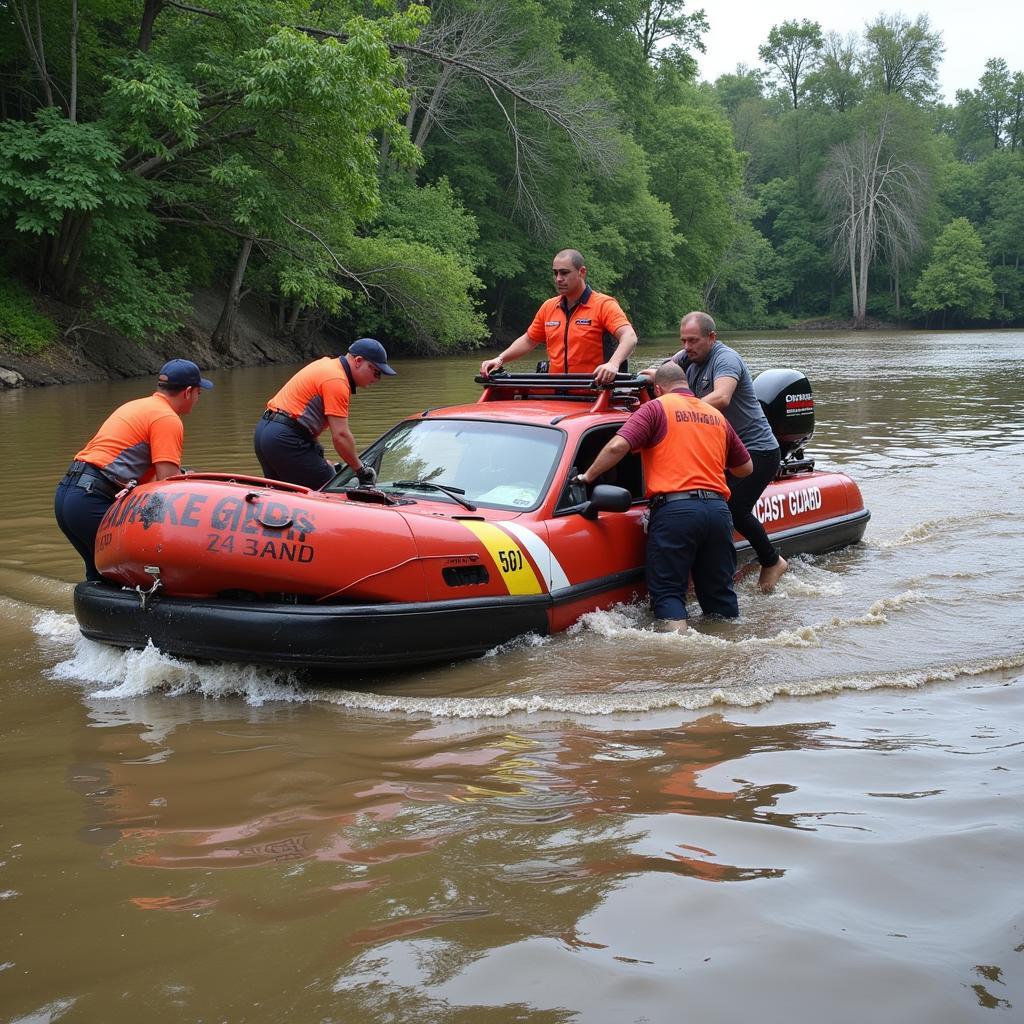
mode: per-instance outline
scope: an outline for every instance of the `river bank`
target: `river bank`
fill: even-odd
[[[228,367],[297,362],[343,344],[322,331],[307,338],[285,341],[272,334],[266,313],[253,302],[243,302],[239,312],[237,336],[229,352],[218,352],[210,342],[224,303],[223,292],[207,288],[194,293],[192,311],[180,329],[157,340],[138,343],[113,332],[89,329],[63,336],[79,315],[76,307],[50,299],[36,297],[36,307],[59,327],[60,338],[41,352],[30,354],[19,352],[0,341],[0,388],[79,383],[153,375],[169,358],[189,358],[206,370]]]

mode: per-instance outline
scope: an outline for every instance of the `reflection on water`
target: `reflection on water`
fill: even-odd
[[[0,803],[0,997],[4,1021],[350,1021],[533,1024],[821,1019],[843,1023],[1014,1019],[1024,1001],[1020,865],[1024,836],[1024,629],[1019,467],[1024,446],[1024,333],[992,332],[953,337],[925,333],[732,338],[754,370],[791,365],[810,375],[819,408],[813,455],[857,479],[873,516],[863,545],[817,558],[799,557],[771,597],[741,580],[739,622],[705,624],[683,637],[651,633],[648,608],[637,602],[592,615],[556,638],[525,637],[474,661],[390,675],[307,677],[113,650],[80,639],[70,611],[70,585],[80,566],[51,520],[52,488],[72,453],[114,405],[145,390],[138,381],[0,394],[0,455],[8,472],[7,515],[0,523],[0,751],[5,761]],[[258,410],[289,368],[227,370],[187,424],[186,460],[198,468],[255,470],[250,433]],[[400,377],[356,397],[353,424],[365,444],[408,411],[474,398],[477,357],[399,363]],[[651,357],[675,350],[672,338],[644,345]]]

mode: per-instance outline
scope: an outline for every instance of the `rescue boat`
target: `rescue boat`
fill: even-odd
[[[348,468],[318,491],[282,482],[227,473],[189,473],[123,491],[100,524],[95,559],[105,581],[80,583],[75,589],[75,612],[84,637],[129,649],[152,644],[171,655],[289,667],[367,671],[475,657],[522,634],[551,634],[565,629],[586,613],[644,596],[644,488],[640,456],[629,455],[589,491],[573,480],[649,394],[647,378],[621,375],[608,386],[596,386],[588,375],[509,374],[477,379],[484,389],[477,403],[427,410],[404,419],[361,454],[378,471],[375,487],[360,488]],[[783,554],[821,553],[859,542],[870,518],[857,484],[843,473],[820,471],[803,451],[815,428],[812,386],[798,370],[768,370],[756,379],[755,388],[783,451],[783,465],[754,510]],[[739,559],[750,559],[749,544],[736,536]]]

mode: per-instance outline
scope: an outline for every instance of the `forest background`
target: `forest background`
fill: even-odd
[[[395,0],[0,0],[0,347],[25,354],[108,330],[139,341],[169,335],[187,318],[197,289],[214,289],[223,301],[211,348],[227,360],[237,343],[240,305],[258,309],[269,331],[300,354],[325,325],[345,336],[374,335],[399,351],[442,352],[519,334],[551,291],[550,256],[564,246],[583,251],[594,286],[619,298],[641,334],[672,330],[683,311],[707,308],[724,328],[770,328],[826,320],[864,326],[878,320],[912,326],[1021,325],[1024,317],[1024,73],[991,59],[976,87],[942,103],[936,86],[945,43],[926,18],[879,13],[858,34],[841,36],[815,21],[781,21],[762,43],[759,62],[707,83],[696,80],[706,16],[676,0],[436,0],[428,7]]]

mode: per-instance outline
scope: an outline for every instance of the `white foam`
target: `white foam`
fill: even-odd
[[[498,645],[485,652],[482,657],[491,658],[517,651],[526,649],[543,647],[551,642],[552,636],[543,636],[533,633],[529,633],[514,638]]]
[[[32,630],[39,637],[48,640],[59,642],[74,643],[80,636],[79,627],[74,615],[61,613],[49,610],[40,612],[35,616],[32,622]]]
[[[702,682],[680,672],[678,682],[666,682],[666,677],[625,679],[619,688],[603,692],[507,693],[462,697],[312,688],[293,674],[261,666],[194,662],[162,653],[151,644],[142,650],[123,650],[82,639],[72,616],[40,611],[32,624],[36,634],[66,646],[69,655],[49,671],[52,678],[86,684],[86,694],[100,704],[158,694],[164,697],[238,698],[255,707],[270,702],[330,704],[376,714],[408,714],[443,719],[505,718],[514,715],[572,717],[638,713],[673,709],[698,710],[715,704],[745,707],[766,703],[780,695],[799,696],[883,687],[917,688],[936,681],[1024,666],[1024,653],[984,661],[904,669],[888,673],[796,679],[745,679],[734,684]],[[926,600],[919,591],[910,590],[875,601],[863,615],[783,630],[768,636],[737,636],[742,624],[699,623],[684,634],[653,632],[648,604],[638,601],[587,614],[561,638],[527,636],[495,649],[492,654],[585,640],[588,632],[607,639],[640,642],[645,649],[672,655],[665,664],[694,664],[702,652],[718,655],[751,648],[819,646],[825,633],[854,625],[879,625],[895,612]]]
[[[9,1024],[53,1024],[63,1016],[78,1002],[77,998],[69,997],[55,1000],[25,1015],[10,1020]]]
[[[210,698],[240,697],[255,707],[271,701],[305,702],[317,699],[313,691],[304,689],[292,673],[284,673],[260,666],[217,663],[197,663],[175,658],[160,651],[151,644],[140,650],[122,650],[79,638],[72,657],[51,669],[52,678],[100,684],[100,688],[88,693],[91,698],[106,699],[139,697],[156,692],[177,696],[192,693]]]
[[[924,594],[915,590],[909,590],[899,594],[884,598],[873,603],[864,615],[852,618],[835,617],[827,624],[831,627],[843,627],[851,625],[882,625],[889,621],[887,613],[920,604],[925,603],[926,599]]]
[[[790,680],[733,686],[658,688],[647,692],[457,698],[419,697],[408,695],[386,695],[348,691],[334,691],[321,695],[329,702],[349,709],[382,713],[401,713],[440,718],[467,719],[504,718],[520,715],[536,718],[552,715],[562,718],[632,714],[673,709],[695,711],[716,705],[750,707],[768,703],[778,696],[807,696],[851,690],[869,690],[881,688],[917,689],[932,683],[1003,670],[1024,668],[1024,652],[1010,657],[900,671],[869,676],[833,676],[794,681]]]
[[[570,637],[586,630],[609,640],[633,640],[642,642],[648,649],[661,647],[667,650],[678,649],[680,644],[690,645],[695,649],[713,649],[744,648],[761,645],[792,647],[816,646],[819,641],[815,626],[806,626],[782,630],[768,637],[723,637],[704,630],[699,619],[683,634],[672,631],[663,632],[653,629],[653,621],[646,603],[635,602],[614,606],[610,609],[585,614],[566,632]]]

